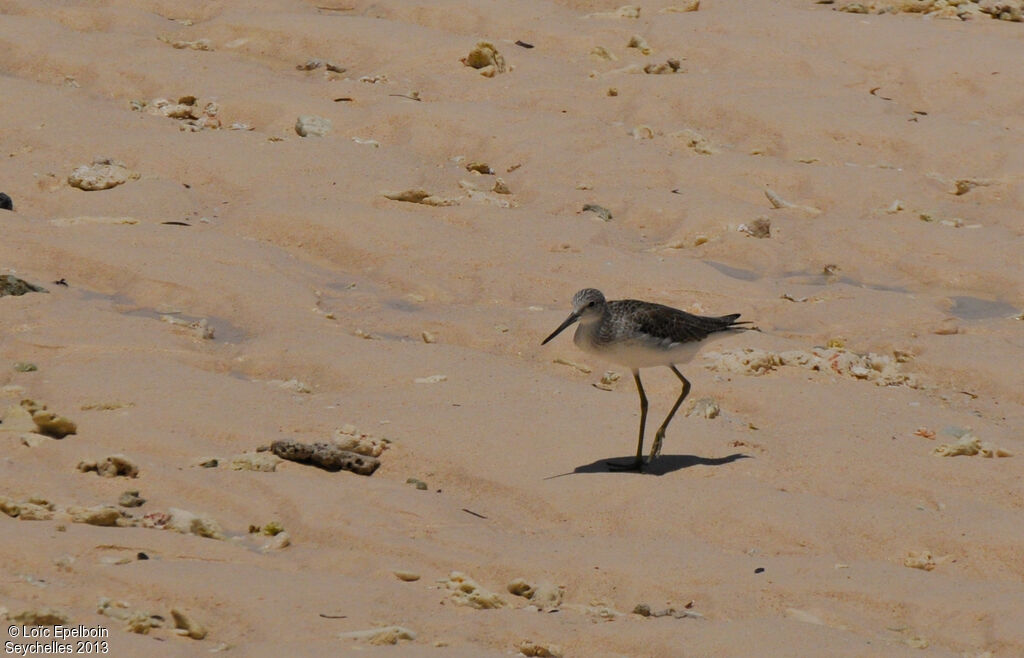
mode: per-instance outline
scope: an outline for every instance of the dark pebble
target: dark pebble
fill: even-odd
[[[765,570],[765,568],[761,567],[757,567],[759,568],[755,568],[754,573],[757,574],[763,573]]]
[[[0,193],[0,209],[9,210],[13,210],[13,202],[10,196],[4,193]]]
[[[150,558],[149,557],[146,553],[142,552],[138,552],[137,555],[137,559],[140,560],[147,560]]]

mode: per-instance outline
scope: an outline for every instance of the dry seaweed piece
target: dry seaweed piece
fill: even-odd
[[[594,212],[598,217],[604,221],[609,221],[613,218],[611,211],[604,207],[596,204],[585,204],[583,207],[581,212]]]
[[[274,441],[269,448],[273,453],[282,459],[315,465],[329,471],[347,470],[364,475],[370,475],[380,466],[380,461],[376,458],[344,450],[333,444],[321,442],[306,444],[290,439]]]

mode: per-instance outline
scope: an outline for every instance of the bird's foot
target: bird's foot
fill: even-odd
[[[660,457],[663,440],[665,435],[663,429],[657,432],[650,451],[650,460],[652,461]]]
[[[610,471],[616,471],[620,472],[625,471],[631,471],[642,472],[644,463],[642,459],[638,458],[622,461],[605,461]]]

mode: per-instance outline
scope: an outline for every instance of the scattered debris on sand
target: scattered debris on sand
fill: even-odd
[[[710,361],[707,367],[714,371],[756,375],[762,375],[781,366],[794,366],[816,371],[830,372],[872,382],[880,386],[904,385],[913,388],[922,388],[923,384],[916,375],[902,372],[901,365],[907,357],[901,352],[892,356],[869,353],[861,355],[839,347],[817,347],[810,350],[792,350],[776,352],[755,348],[745,348],[720,352],[710,352],[703,356]]]
[[[319,442],[308,444],[290,439],[273,441],[269,449],[279,457],[286,460],[314,465],[329,471],[347,470],[362,475],[371,475],[380,465],[379,459],[342,449],[331,443]]]
[[[507,606],[506,602],[497,594],[485,589],[463,572],[452,571],[447,579],[438,581],[442,587],[450,591],[450,597],[456,604],[471,607],[477,609],[493,609]]]
[[[998,458],[1011,457],[1012,453],[980,439],[969,432],[964,432],[955,443],[937,445],[933,450],[932,455],[950,457],[957,456],[981,456],[985,458]]]
[[[139,471],[137,465],[126,456],[122,454],[113,454],[101,460],[80,461],[77,466],[77,470],[84,472],[96,472],[100,477],[111,478],[120,476],[124,477],[137,478]]]
[[[958,19],[964,21],[974,20],[986,15],[990,18],[1013,22],[1024,22],[1024,0],[874,0],[869,2],[846,3],[833,8],[835,11],[858,14],[916,13],[928,18]]]
[[[220,105],[215,100],[204,103],[201,110],[197,97],[192,95],[178,97],[177,102],[164,98],[155,98],[149,101],[141,100],[133,100],[130,104],[131,109],[135,111],[144,111],[149,114],[174,119],[180,122],[179,129],[188,132],[197,132],[207,129],[216,130],[222,128],[222,123],[219,117]]]

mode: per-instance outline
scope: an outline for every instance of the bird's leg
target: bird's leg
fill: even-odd
[[[635,459],[624,463],[620,462],[606,462],[611,470],[642,470],[643,462],[643,447],[646,419],[648,408],[648,401],[641,382],[638,369],[633,369],[633,374],[639,395],[641,412],[637,452]]]
[[[657,431],[651,450],[650,457],[651,460],[657,458],[660,453],[662,444],[667,427],[676,412],[690,391],[691,385],[689,381],[678,371],[674,365],[667,365],[683,383],[682,392],[664,421]]]

